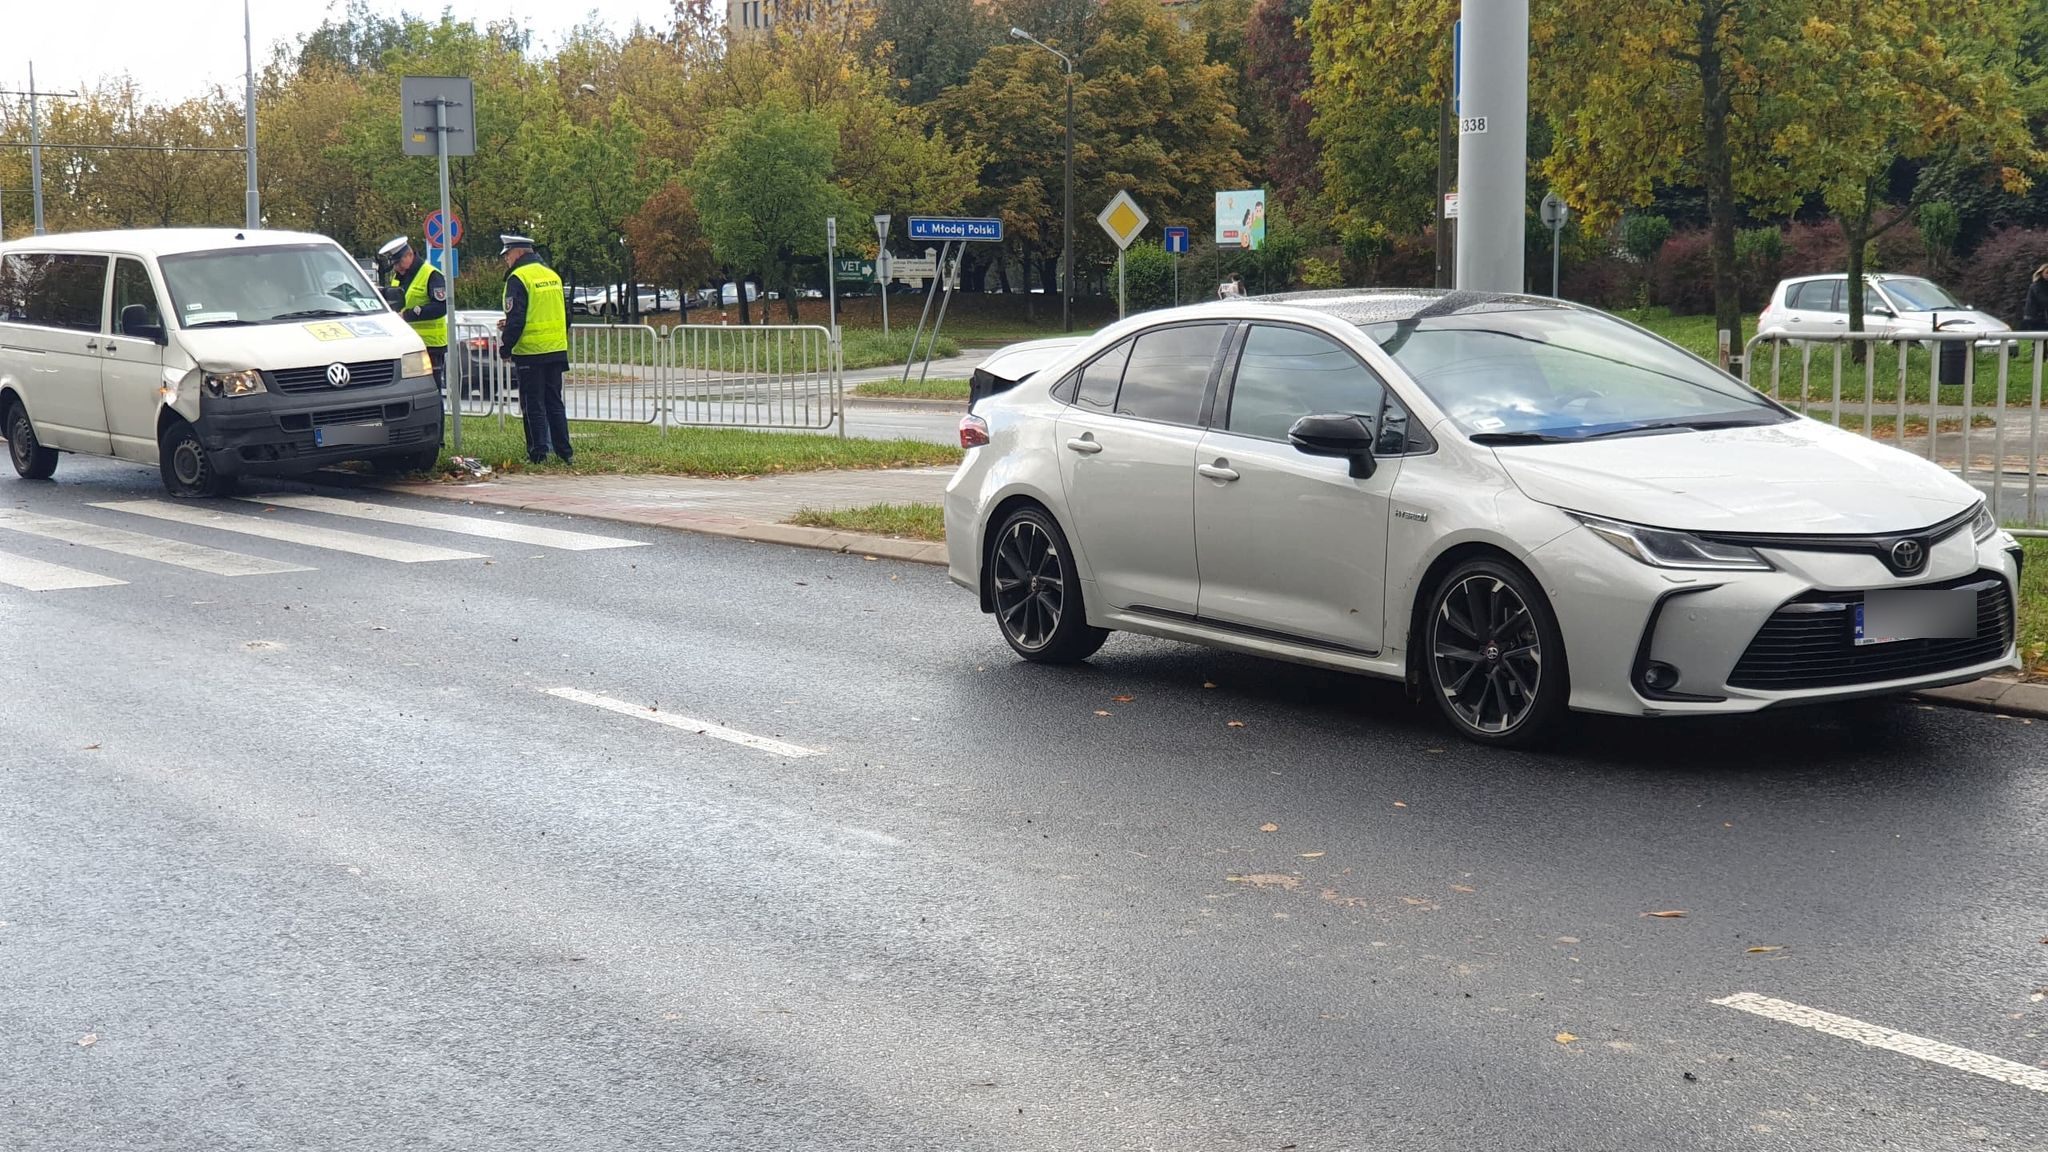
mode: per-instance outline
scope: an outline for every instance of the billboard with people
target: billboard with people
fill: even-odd
[[[1215,244],[1220,248],[1259,249],[1264,245],[1266,226],[1266,197],[1263,189],[1216,192]]]

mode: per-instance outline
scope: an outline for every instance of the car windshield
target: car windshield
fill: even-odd
[[[1616,319],[1597,313],[1559,307],[1449,315],[1366,326],[1365,330],[1467,434],[1483,441],[1573,440],[1659,430],[1778,423],[1792,418],[1749,388],[1692,355]]]
[[[1957,309],[1963,307],[1955,298],[1933,282],[1922,278],[1898,278],[1883,280],[1882,285],[1883,292],[1903,311],[1931,311],[1939,309]]]
[[[357,263],[333,245],[304,244],[216,250],[164,256],[159,261],[181,328],[275,323],[331,317],[348,317],[385,310],[385,303],[364,277]]]

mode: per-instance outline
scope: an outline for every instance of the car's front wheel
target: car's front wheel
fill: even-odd
[[[1425,679],[1444,714],[1466,736],[1484,743],[1515,746],[1532,744],[1550,733],[1565,710],[1569,689],[1564,647],[1553,611],[1535,581],[1519,567],[1493,559],[1472,559],[1456,566],[1435,586],[1424,628]]]
[[[159,445],[161,479],[167,490],[175,497],[186,499],[215,497],[228,494],[236,487],[236,478],[220,472],[192,426],[184,421],[175,421],[164,430]]]
[[[1098,651],[1107,639],[1108,631],[1088,625],[1077,572],[1064,535],[1052,517],[1037,507],[1016,509],[1000,523],[991,549],[989,578],[995,613],[1005,639],[1021,657],[1035,662],[1059,664],[1081,662]]]

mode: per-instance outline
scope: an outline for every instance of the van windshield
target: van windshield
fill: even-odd
[[[354,260],[332,245],[303,244],[219,250],[164,256],[159,261],[180,327],[187,329],[214,326],[249,325],[381,312],[386,306]]]

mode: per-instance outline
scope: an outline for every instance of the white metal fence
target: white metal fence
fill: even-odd
[[[661,330],[645,325],[573,325],[570,330],[569,368],[564,378],[564,403],[570,420],[688,426],[823,431],[835,428],[844,436],[844,389],[841,350],[828,328],[813,325],[749,326],[682,325]],[[450,398],[460,396],[464,417],[517,418],[520,413],[517,377],[510,363],[499,355],[496,326],[452,324],[447,375]]]
[[[1985,492],[1993,512],[2004,522],[2040,526],[2047,511],[2041,490],[2044,357],[2048,357],[2048,333],[1974,331],[1896,334],[1848,333],[1790,336],[1764,333],[1748,341],[1742,363],[1743,380],[1791,409],[1896,446],[1936,462]]]

